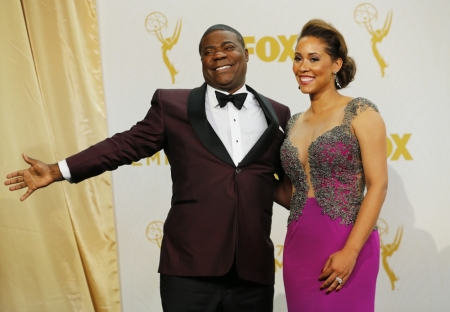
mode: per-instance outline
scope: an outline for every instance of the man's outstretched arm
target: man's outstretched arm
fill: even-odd
[[[22,202],[36,190],[47,186],[55,182],[64,180],[57,163],[53,164],[47,164],[35,159],[29,157],[25,154],[22,154],[23,159],[31,166],[27,169],[21,170],[8,174],[4,185],[11,185],[8,190],[13,191],[28,187],[27,191],[20,199]]]

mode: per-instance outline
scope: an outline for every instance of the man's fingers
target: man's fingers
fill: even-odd
[[[29,194],[30,196],[34,191],[30,189],[28,189],[26,193],[20,198],[20,201],[24,201],[28,196],[29,198]]]
[[[29,157],[24,153],[23,152],[22,156],[25,162],[26,161],[28,164]]]
[[[23,152],[22,156],[25,161],[26,162],[32,166],[33,166],[36,161],[36,160],[30,157],[29,157],[24,153]]]
[[[5,181],[4,184],[7,185],[15,184],[23,182],[24,180],[23,176],[17,173],[17,172],[15,173],[14,173],[7,175],[7,178],[10,180]],[[18,177],[16,178],[12,179],[14,178],[12,177]]]
[[[23,172],[25,171],[21,170],[19,171],[15,171],[17,172],[10,173],[6,176],[8,180],[9,179],[14,178],[14,177],[23,176]],[[7,180],[6,182],[8,182]]]
[[[14,185],[9,188],[10,191],[13,191],[24,188],[24,187],[28,187],[27,186],[25,182],[22,182],[22,183]]]
[[[5,182],[6,185],[15,184],[19,183],[24,182],[24,178],[21,176],[17,177],[19,178],[11,179]]]

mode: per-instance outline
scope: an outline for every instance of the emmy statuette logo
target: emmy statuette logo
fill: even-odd
[[[379,53],[377,45],[388,35],[392,22],[392,10],[388,12],[387,16],[382,29],[373,29],[372,22],[377,20],[378,16],[377,10],[372,4],[368,3],[362,3],[356,7],[354,14],[354,18],[357,24],[365,28],[369,33],[372,37],[371,39],[372,47],[372,51],[380,67],[381,71],[381,76],[384,77],[385,75],[385,70],[388,65],[385,61],[381,54]]]
[[[181,20],[177,21],[172,37],[164,37],[163,32],[168,26],[168,22],[166,16],[159,12],[152,12],[146,17],[145,22],[145,28],[150,34],[155,35],[160,42],[161,43],[162,55],[163,60],[171,76],[172,84],[176,83],[175,82],[175,76],[178,72],[168,57],[167,52],[171,50],[177,43],[181,33],[182,25]]]
[[[163,235],[163,222],[161,221],[153,221],[147,226],[146,231],[146,236],[149,241],[158,245],[159,248],[161,248],[162,241]]]
[[[395,282],[399,280],[399,279],[395,274],[393,270],[390,266],[388,262],[388,257],[391,257],[399,248],[402,240],[403,230],[403,226],[398,227],[395,237],[392,243],[386,242],[386,237],[389,231],[388,225],[381,217],[378,221],[378,225],[380,238],[380,243],[382,263],[383,267],[387,274],[390,280],[391,284],[391,289],[394,290],[395,288]]]
[[[274,260],[275,262],[275,272],[276,272],[281,269],[282,269],[283,265],[283,255],[284,245],[282,245],[278,244],[277,246],[276,244],[276,250],[278,250],[278,252],[277,252]]]

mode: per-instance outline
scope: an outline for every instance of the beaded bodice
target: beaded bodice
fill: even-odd
[[[310,179],[317,202],[323,209],[323,213],[334,219],[340,218],[343,225],[354,224],[358,212],[364,197],[365,183],[359,142],[351,130],[351,122],[362,111],[371,108],[378,112],[377,107],[367,99],[361,98],[355,98],[349,102],[345,108],[343,122],[320,136],[312,142],[308,149],[308,160],[310,168]],[[288,225],[302,215],[302,210],[306,202],[309,188],[305,171],[300,161],[298,148],[291,143],[289,133],[301,113],[297,113],[288,121],[286,137],[281,148],[281,159],[284,170],[291,180],[295,189],[290,204],[290,214],[288,220]]]

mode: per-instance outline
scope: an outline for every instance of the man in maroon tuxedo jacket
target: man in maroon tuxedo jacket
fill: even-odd
[[[65,160],[71,175],[65,178],[77,183],[122,165],[150,156],[163,149],[170,162],[173,188],[171,208],[165,221],[159,269],[161,276],[161,294],[164,311],[273,311],[274,255],[273,244],[270,238],[273,197],[276,181],[274,174],[283,177],[279,156],[280,147],[284,138],[284,129],[291,113],[287,107],[265,97],[245,84],[248,55],[242,37],[236,30],[224,25],[216,25],[209,28],[202,37],[200,48],[205,84],[192,90],[183,89],[157,90],[151,102],[151,107],[145,118],[127,131],[117,134]],[[207,103],[217,100],[208,98],[208,88],[232,94],[239,90],[248,91],[247,98],[253,100],[259,111],[264,127],[245,155],[233,157],[215,128],[211,127],[211,117],[207,117]],[[9,174],[7,184],[17,183],[11,190],[29,187],[22,201],[36,189],[63,179],[61,164],[48,165],[25,156],[25,160],[36,170],[50,169],[51,173],[39,179],[27,170]],[[251,107],[245,99],[244,107]]]

